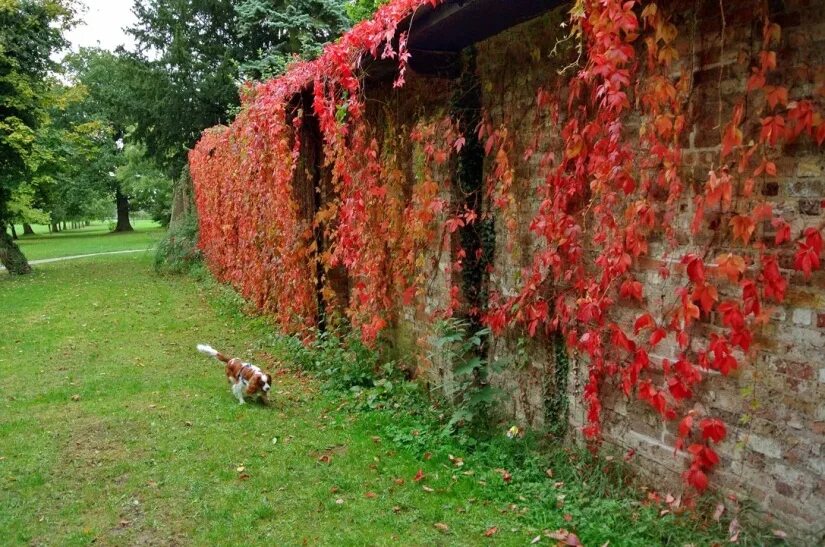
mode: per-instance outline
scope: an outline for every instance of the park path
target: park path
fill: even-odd
[[[68,256],[35,260],[29,261],[29,265],[35,265],[68,260],[107,255],[111,255],[131,253],[146,251],[146,249],[134,249],[130,250],[126,250],[102,252]],[[4,266],[0,265],[0,270],[5,270]]]

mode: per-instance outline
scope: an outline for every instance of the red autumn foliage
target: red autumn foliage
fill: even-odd
[[[821,227],[806,227],[798,237],[765,198],[754,198],[754,185],[778,174],[776,158],[783,145],[802,137],[825,142],[825,124],[812,98],[789,97],[792,81],[776,85],[778,26],[765,18],[762,49],[753,60],[752,72],[729,119],[720,123],[719,166],[695,186],[683,180],[682,146],[687,128],[685,111],[692,80],[675,72],[677,27],[656,3],[631,0],[581,0],[570,22],[585,46],[581,66],[568,82],[566,106],[543,88],[536,95],[537,109],[550,114],[543,131],[559,135],[564,143],[554,152],[542,153],[536,198],[540,206],[528,226],[537,243],[514,295],[492,295],[486,309],[476,310],[495,336],[516,329],[532,335],[561,332],[570,350],[586,360],[588,370],[584,396],[588,423],[583,434],[597,439],[601,430],[603,392],[616,386],[650,405],[665,421],[684,416],[678,426],[678,450],[687,445],[692,461],[684,480],[701,492],[709,486],[708,474],[720,459],[710,444],[722,441],[727,431],[721,420],[707,417],[698,422],[701,442],[690,442],[698,419],[683,410],[707,368],[728,374],[747,362],[754,333],[764,319],[763,302],[785,299],[788,273],[779,266],[780,246],[794,245],[793,266],[807,278],[821,267]],[[379,147],[377,133],[366,118],[360,68],[366,56],[398,61],[394,86],[403,86],[410,53],[398,24],[417,8],[438,0],[391,0],[371,20],[359,24],[314,61],[294,64],[282,77],[244,90],[242,111],[230,127],[208,130],[189,157],[202,229],[200,244],[212,272],[276,318],[285,331],[302,332],[317,324],[319,279],[324,297],[334,299],[327,273],[343,267],[351,285],[350,301],[340,303],[368,343],[396,322],[400,306],[413,302],[431,276],[420,259],[428,248],[449,246],[449,233],[477,222],[475,212],[453,209],[444,167],[468,142],[450,119],[411,127],[408,143],[423,150],[423,167],[409,194],[398,192],[400,171]],[[489,164],[486,194],[505,231],[517,225],[512,137],[522,127],[495,126],[486,118],[477,131]],[[297,190],[308,116],[317,120],[330,181],[329,196],[319,209],[306,212]],[[637,269],[658,234],[663,234],[668,257],[659,267],[659,275],[677,285],[665,302],[645,296]],[[692,231],[704,245],[686,252],[678,242],[677,221],[684,206],[690,210]],[[641,307],[631,332],[615,315],[625,305]],[[748,94],[761,94],[767,107],[761,112],[745,112]],[[717,313],[722,325],[708,337],[698,324]],[[445,315],[460,308],[460,289],[451,285]],[[676,342],[671,360],[653,356],[666,341]],[[462,270],[467,257],[458,249],[451,258],[450,271]],[[771,220],[777,235],[765,239],[761,227]],[[525,161],[542,149],[535,145],[524,152]],[[638,141],[627,137],[638,123]],[[745,136],[746,126],[756,124],[756,133]]]

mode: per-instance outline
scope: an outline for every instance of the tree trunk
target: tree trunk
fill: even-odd
[[[21,275],[31,273],[31,268],[27,260],[13,240],[8,234],[4,225],[0,225],[0,262],[8,271],[11,275]]]
[[[35,233],[31,225],[27,223],[23,223],[23,234],[26,235],[35,235]]]
[[[52,222],[51,225],[51,232],[54,233],[58,233],[60,230],[59,222]]]
[[[64,220],[62,224],[62,230],[66,230],[67,228],[66,221]]]
[[[117,219],[117,223],[114,232],[126,232],[133,231],[133,228],[130,223],[129,214],[129,204],[128,197],[122,193],[118,186],[116,193]]]
[[[17,240],[19,239],[14,223],[11,223],[10,225],[12,237],[13,240]]]
[[[188,165],[184,167],[181,175],[174,185],[169,227],[173,228],[179,223],[196,212],[193,187]]]

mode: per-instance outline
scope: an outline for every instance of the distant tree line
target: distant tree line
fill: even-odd
[[[280,74],[293,59],[318,56],[324,44],[337,38],[354,23],[370,16],[383,0],[135,0],[133,10],[138,22],[127,30],[138,44],[135,51],[88,48],[66,55],[61,63],[55,63],[52,56],[68,48],[64,33],[82,20],[84,6],[77,0],[0,0],[0,262],[12,273],[23,274],[31,270],[13,239],[19,235],[13,224],[23,225],[23,233],[31,233],[31,224],[47,224],[54,230],[117,214],[116,231],[131,231],[130,212],[141,208],[165,225],[169,219],[173,180],[180,178],[188,152],[205,128],[230,121],[239,108],[238,88],[244,81],[265,79]]]

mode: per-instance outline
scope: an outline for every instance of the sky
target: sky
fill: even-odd
[[[129,50],[134,50],[134,40],[124,32],[123,28],[131,25],[136,21],[131,11],[134,0],[81,0],[87,9],[80,17],[84,22],[67,33],[73,51],[77,51],[81,47],[99,47],[111,50],[122,44]]]

